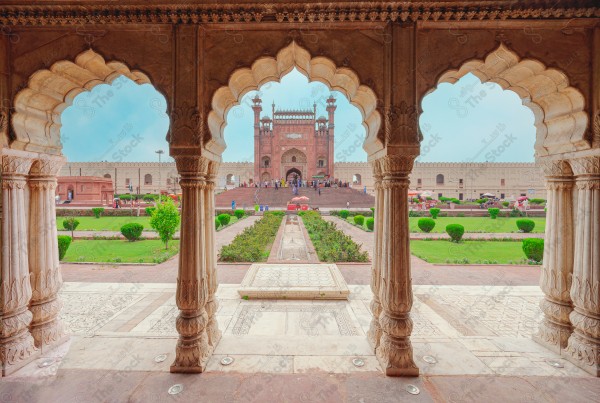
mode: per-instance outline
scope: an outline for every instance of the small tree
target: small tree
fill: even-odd
[[[507,208],[510,204],[511,203],[507,201],[503,201],[502,203],[503,207]]]
[[[500,211],[500,209],[498,208],[488,208],[488,212],[491,218],[492,219],[496,219]]]
[[[426,217],[428,218],[423,218],[419,219],[417,224],[420,229],[425,232],[428,233],[432,231],[436,224],[434,220],[431,218]]]
[[[148,216],[152,216],[153,213],[156,209],[156,207],[147,207],[146,206],[145,211]]]
[[[373,231],[374,229],[374,222],[375,222],[373,217],[371,217],[366,220],[366,225],[369,230]]]
[[[150,224],[158,233],[161,239],[165,244],[165,248],[168,249],[168,241],[172,239],[180,223],[180,214],[172,199],[168,198],[163,202],[158,204],[150,220]]]
[[[437,219],[438,216],[440,212],[440,209],[438,208],[430,208],[429,211],[433,219]]]
[[[100,207],[94,207],[96,208],[92,208],[92,211],[95,217],[95,218],[99,219],[102,214],[105,210],[104,208]]]
[[[74,217],[72,216],[68,217],[63,220],[63,228],[71,231],[71,237],[74,242],[74,231],[78,226],[80,222]]]
[[[64,235],[60,235],[56,238],[58,238],[58,244],[59,260],[63,259],[71,243],[72,239],[71,237]]]

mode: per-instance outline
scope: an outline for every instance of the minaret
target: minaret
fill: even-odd
[[[252,108],[254,112],[254,181],[255,183],[260,180],[260,118],[260,114],[262,110],[262,101],[257,94],[253,99],[253,103]]]
[[[327,169],[328,173],[332,179],[335,178],[334,173],[334,113],[337,107],[335,104],[336,99],[331,94],[327,101],[328,123],[328,152]]]

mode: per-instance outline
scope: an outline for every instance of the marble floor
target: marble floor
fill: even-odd
[[[420,286],[414,286],[415,299],[412,314],[414,325],[412,340],[415,353],[415,360],[423,375],[454,375],[559,376],[590,377],[586,373],[530,340],[542,316],[538,304],[542,294],[538,286]],[[221,284],[217,294],[220,304],[217,317],[223,336],[208,365],[207,372],[270,373],[298,374],[319,372],[343,374],[379,371],[379,365],[367,342],[366,335],[371,318],[369,307],[371,292],[367,285],[349,285],[349,300],[333,301],[245,300],[238,295],[239,284]],[[178,313],[175,303],[175,285],[158,283],[89,283],[67,282],[60,293],[64,304],[62,316],[72,335],[70,342],[17,372],[14,377],[54,375],[57,370],[99,369],[103,370],[167,372],[173,360],[176,340],[175,319]],[[226,355],[234,359],[232,364],[225,366],[220,362]],[[552,367],[546,360],[556,360],[562,368]],[[364,365],[356,367],[352,361],[359,357]]]

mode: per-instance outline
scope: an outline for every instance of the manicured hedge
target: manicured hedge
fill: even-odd
[[[356,215],[358,216],[354,216],[354,220],[355,224],[362,226],[364,223],[365,217],[361,215]]]
[[[535,227],[535,223],[533,220],[529,219],[520,219],[516,221],[516,224],[519,229],[520,230],[525,233],[530,233]]]
[[[298,213],[302,218],[310,238],[320,260],[324,262],[369,262],[368,253],[361,250],[361,246],[353,241],[351,237],[338,230],[334,223],[323,220],[318,212],[312,211]]]
[[[270,211],[264,213],[263,217],[252,225],[243,230],[242,233],[238,234],[230,244],[223,246],[219,254],[220,261],[231,262],[259,262],[264,261],[268,258],[271,247],[281,223],[284,213],[280,211]]]
[[[496,219],[500,211],[500,209],[498,208],[488,208],[488,212],[490,216],[492,219]]]
[[[121,234],[130,241],[135,241],[140,239],[144,226],[138,223],[129,223],[124,225],[123,225],[120,230]]]
[[[95,207],[97,208],[92,208],[92,211],[95,217],[99,219],[102,214],[105,210],[104,208],[100,207]]]
[[[231,219],[231,216],[228,214],[221,214],[217,216],[217,217],[220,222],[222,226],[224,226],[228,225]]]
[[[436,219],[438,216],[440,212],[440,209],[438,208],[430,208],[429,211],[433,219]]]
[[[56,238],[58,238],[58,244],[59,260],[63,259],[71,243],[72,239],[70,236],[62,235],[60,235]]]
[[[374,230],[374,218],[372,217],[368,218],[367,217],[366,224],[367,228],[372,231]]]
[[[236,209],[234,212],[235,218],[236,216],[239,220],[240,219],[245,215],[245,211],[241,209]]]
[[[215,217],[215,230],[219,228],[221,225],[220,221],[219,221],[218,217]]]
[[[446,226],[446,231],[451,238],[451,241],[456,242],[460,242],[465,231],[463,226],[459,224],[450,224]]]
[[[544,240],[537,238],[527,238],[522,240],[522,248],[527,258],[534,262],[538,263],[542,261],[543,257],[544,247]]]
[[[344,219],[346,219],[349,215],[349,211],[347,210],[340,210],[339,212],[339,216]]]
[[[435,226],[436,225],[435,221],[431,218],[425,217],[427,218],[423,218],[419,219],[417,224],[419,228],[423,231],[427,233],[431,232]]]

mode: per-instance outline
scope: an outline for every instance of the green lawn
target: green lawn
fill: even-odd
[[[80,223],[76,230],[87,231],[120,231],[120,229],[124,224],[131,223],[138,223],[143,225],[145,231],[152,231],[150,224],[150,216],[131,217],[129,216],[119,216],[115,217],[109,216],[103,216],[97,219],[94,217],[89,217],[86,216],[82,217],[75,217]],[[64,230],[63,221],[66,217],[57,217],[57,226],[59,230]]]
[[[514,217],[499,217],[494,220],[489,217],[438,217],[436,220],[436,225],[432,232],[440,233],[444,233],[445,229],[448,224],[462,224],[465,228],[465,232],[502,233],[519,232],[515,222],[520,218]],[[534,221],[536,225],[532,232],[537,233],[544,233],[546,219],[542,217],[529,218]],[[417,222],[422,217],[409,217],[410,232],[422,232],[418,227]]]
[[[147,240],[132,242],[124,240],[78,240],[72,242],[62,262],[100,262],[123,263],[159,263],[164,261],[178,253],[179,249],[179,240],[173,240],[169,242],[169,249],[166,250],[164,244],[159,240]]]
[[[522,242],[504,241],[464,241],[458,243],[442,240],[431,241],[417,240],[411,240],[410,245],[412,254],[431,263],[452,263],[475,264],[479,263],[490,264],[526,264],[526,258],[522,248]]]

